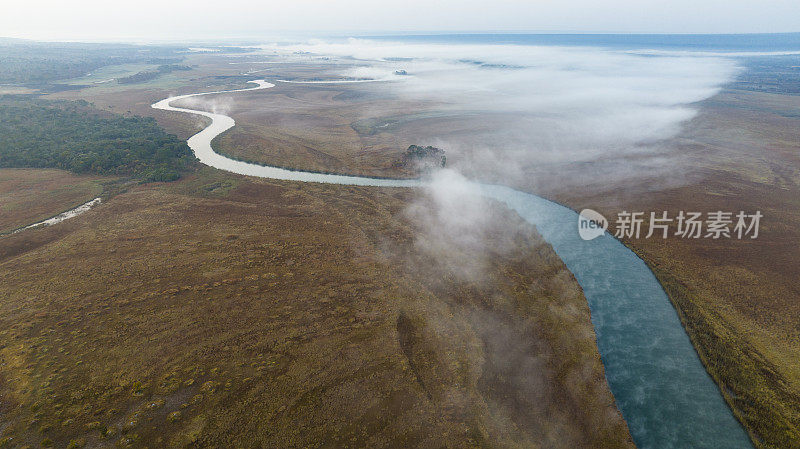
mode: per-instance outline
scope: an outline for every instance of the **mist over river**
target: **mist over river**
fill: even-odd
[[[576,277],[588,301],[608,382],[637,446],[641,448],[752,448],[748,437],[723,400],[718,388],[704,369],[669,300],[657,280],[641,259],[618,241],[607,234],[592,241],[580,240],[576,227],[578,216],[574,211],[539,197],[504,186],[475,183],[444,169],[430,180],[398,180],[314,173],[257,165],[231,159],[216,153],[211,146],[212,139],[236,125],[231,116],[170,105],[192,97],[226,94],[246,95],[251,91],[271,88],[275,85],[257,79],[253,88],[232,91],[200,93],[167,98],[152,105],[157,109],[201,115],[212,120],[209,126],[189,139],[188,143],[202,163],[229,172],[271,179],[388,188],[416,188],[437,189],[441,195],[455,187],[505,203],[526,221],[535,226]]]

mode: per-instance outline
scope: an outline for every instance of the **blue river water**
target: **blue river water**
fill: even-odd
[[[718,388],[703,367],[671,303],[658,281],[643,261],[630,250],[608,234],[590,241],[581,240],[577,232],[578,214],[570,209],[537,196],[503,186],[477,184],[484,195],[504,203],[536,228],[561,258],[580,284],[588,301],[607,380],[636,445],[641,449],[739,449],[752,448],[749,438],[724,401]],[[414,188],[425,186],[424,181],[373,178],[305,172],[252,164],[227,158],[214,151],[211,145],[213,139],[235,125],[234,119],[226,115],[173,106],[172,102],[195,96],[266,89],[275,85],[259,79],[256,87],[233,91],[200,93],[167,98],[152,105],[156,109],[200,115],[211,119],[211,124],[187,141],[201,163],[229,172],[272,179],[347,185]]]
[[[664,290],[646,264],[633,252],[607,233],[593,240],[583,241],[578,234],[578,215],[575,211],[537,196],[496,185],[482,187],[487,196],[506,204],[528,222],[534,225],[559,256],[581,285],[590,307],[598,345],[610,387],[639,449],[700,448],[717,449],[752,448],[749,438],[724,401],[717,386],[705,370]]]

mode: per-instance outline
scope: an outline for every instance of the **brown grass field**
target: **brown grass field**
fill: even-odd
[[[237,119],[237,127],[217,139],[217,147],[226,154],[235,158],[264,164],[291,167],[302,167],[309,170],[375,176],[403,177],[410,175],[392,167],[409,145],[420,143],[411,132],[403,133],[382,130],[374,133],[368,127],[370,116],[380,109],[382,115],[403,117],[412,114],[423,106],[399,101],[381,94],[381,88],[363,85],[354,87],[345,85],[305,85],[277,83],[275,87],[263,93],[234,97]],[[361,128],[352,124],[363,124]]]
[[[135,186],[85,214],[51,227],[0,238],[0,447],[493,447],[633,448],[625,423],[615,406],[604,377],[584,296],[569,272],[536,232],[502,207],[491,205],[498,219],[485,231],[490,250],[476,254],[442,229],[441,237],[456,261],[481,260],[484,277],[480,283],[468,282],[435,254],[419,249],[419,231],[404,212],[411,200],[424,205],[427,199],[407,190],[386,190],[261,181],[204,169],[178,182]]]
[[[100,195],[103,191],[102,178],[94,176],[78,176],[58,170],[18,169],[0,169],[0,234],[9,232],[20,227],[41,221],[82,204]]]

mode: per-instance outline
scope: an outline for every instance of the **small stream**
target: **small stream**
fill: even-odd
[[[101,202],[101,198],[97,197],[77,207],[45,220],[14,230],[12,234],[20,232],[24,230],[45,226],[50,226],[79,215],[91,209],[92,207]]]

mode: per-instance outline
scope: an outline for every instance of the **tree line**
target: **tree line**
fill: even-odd
[[[170,73],[174,71],[180,71],[193,70],[190,66],[175,64],[160,65],[155,71],[142,71],[135,74],[124,77],[118,78],[117,82],[121,84],[131,84],[149,81],[158,77],[163,74]]]

